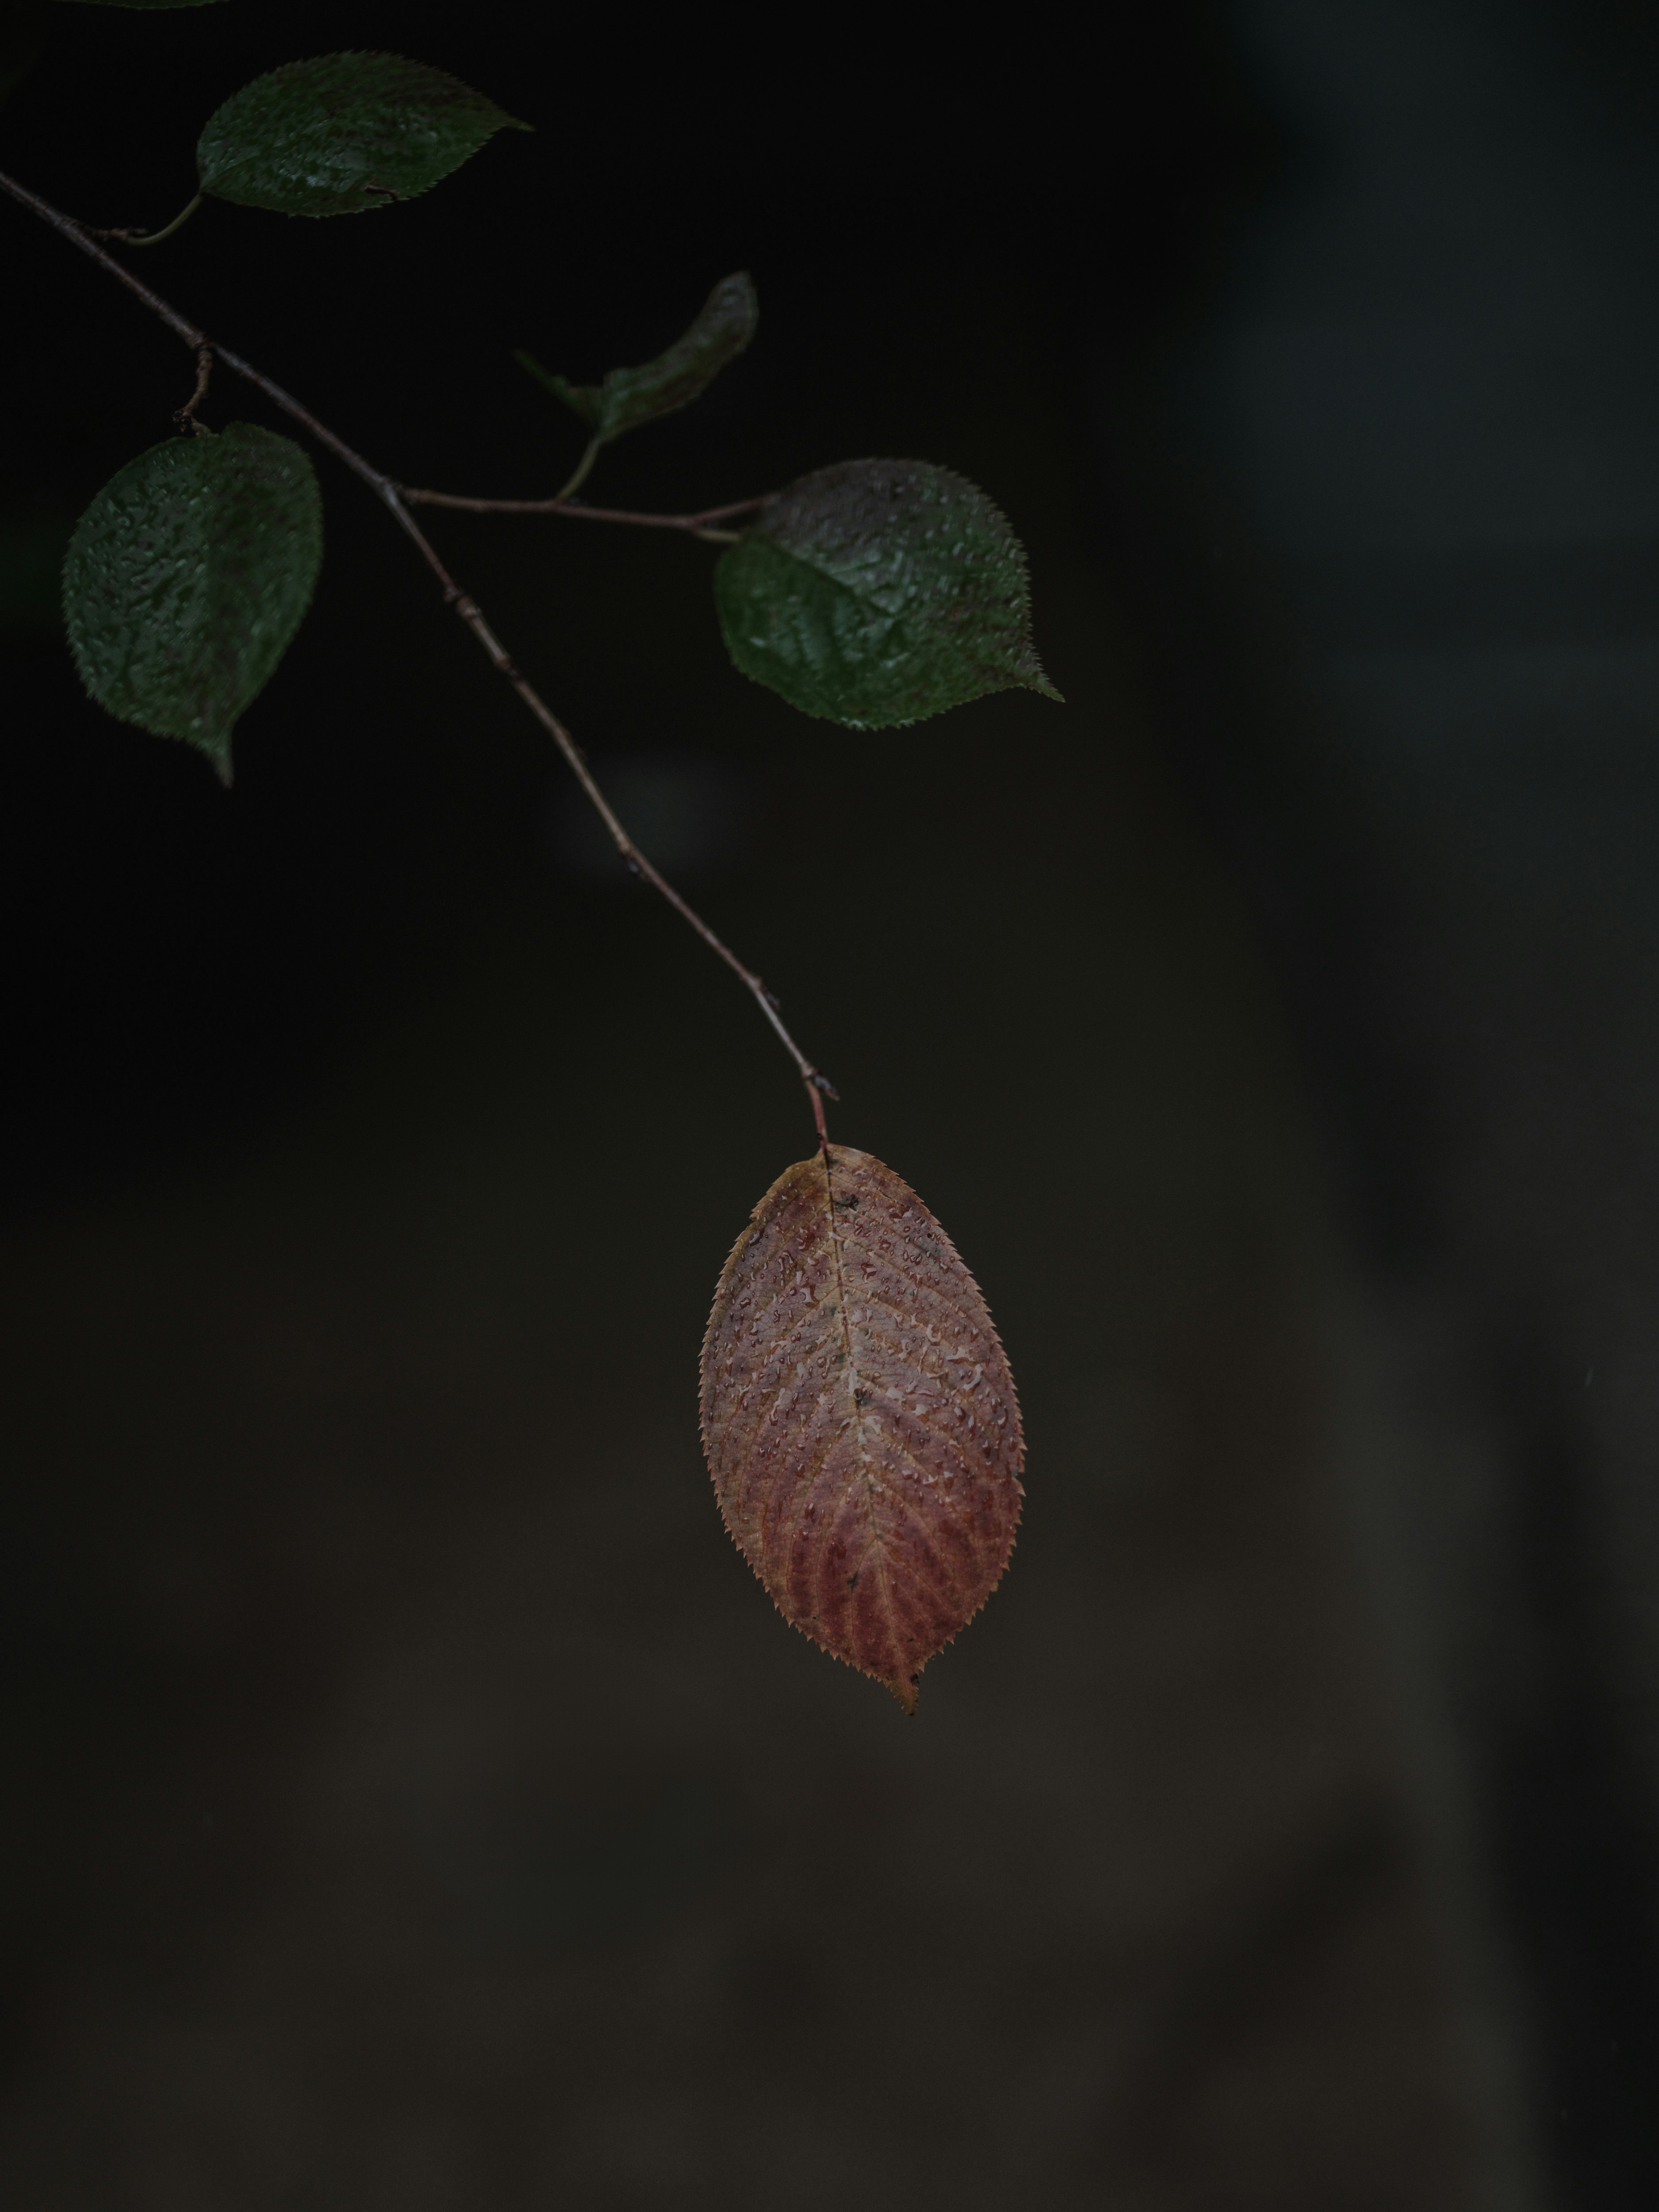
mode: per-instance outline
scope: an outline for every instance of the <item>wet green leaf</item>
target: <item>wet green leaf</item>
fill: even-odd
[[[392,55],[349,52],[287,64],[255,81],[227,100],[209,120],[198,143],[198,178],[204,191],[232,202],[295,216],[326,216],[381,208],[422,193],[463,164],[501,128],[528,129],[483,95],[441,70]]]
[[[872,459],[841,464],[802,478],[767,504],[756,525],[719,562],[714,586],[722,630],[735,665],[805,713],[860,728],[903,726],[995,690],[1024,686],[1058,700],[1032,647],[1024,552],[1000,508],[973,484],[951,471],[922,462]]]
[[[640,367],[612,369],[599,386],[576,386],[544,369],[526,353],[517,356],[523,365],[577,414],[602,443],[687,404],[701,395],[721,368],[747,348],[757,327],[758,305],[754,285],[747,272],[736,272],[718,283],[687,331],[654,360]]]
[[[295,443],[261,427],[232,423],[218,436],[179,438],[152,448],[122,469],[96,496],[76,525],[64,567],[64,605],[71,650],[87,690],[114,715],[157,734],[186,740],[208,753],[228,783],[234,726],[271,676],[310,603],[322,556],[321,506],[311,460]]]

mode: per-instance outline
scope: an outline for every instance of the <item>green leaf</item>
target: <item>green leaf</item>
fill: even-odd
[[[659,356],[643,366],[610,370],[601,385],[578,386],[544,369],[527,353],[516,356],[525,367],[575,412],[602,444],[698,398],[721,368],[747,348],[757,327],[758,303],[753,282],[746,272],[738,272],[720,281],[687,331]]]
[[[842,464],[803,477],[769,502],[754,527],[721,558],[714,575],[717,605],[726,645],[738,667],[806,714],[863,729],[903,726],[995,690],[1024,686],[1059,700],[1032,647],[1024,552],[1000,508],[973,484],[951,471],[922,462],[872,459]]]
[[[528,129],[477,92],[441,71],[394,55],[348,52],[285,65],[249,84],[223,104],[207,122],[196,149],[201,190],[231,202],[295,216],[325,216],[370,210],[420,194],[459,167],[501,128]]]
[[[322,556],[321,505],[311,460],[295,442],[262,428],[236,422],[219,435],[179,438],[152,448],[123,468],[95,497],[76,526],[64,566],[64,605],[71,650],[86,689],[111,714],[155,733],[186,740],[209,754],[228,784],[234,726],[271,676],[310,604]]]

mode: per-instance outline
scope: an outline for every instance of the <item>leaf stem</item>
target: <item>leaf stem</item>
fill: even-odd
[[[605,799],[576,742],[517,667],[473,599],[459,586],[410,514],[402,488],[364,459],[273,380],[186,319],[99,244],[89,230],[2,172],[0,187],[104,268],[198,356],[198,402],[205,382],[204,360],[217,359],[297,422],[374,491],[425,560],[443,596],[552,739],[606,826],[626,866],[653,887],[745,986],[789,1055],[808,1092],[821,1138],[824,1128],[822,1096],[838,1096],[830,1080],[806,1058],[783,1023],[776,1002],[759,975],[744,964],[641,852]]]
[[[112,240],[134,246],[153,246],[176,234],[203,204],[203,195],[199,192],[170,223],[159,231],[147,232],[130,227],[100,228],[85,225],[79,226],[90,238]]]
[[[570,499],[586,479],[597,460],[603,441],[596,433],[590,439],[574,471],[556,497],[562,501]]]
[[[152,233],[127,233],[125,242],[132,246],[151,246],[162,241],[177,233],[203,204],[204,195],[198,192],[176,217],[161,230]]]

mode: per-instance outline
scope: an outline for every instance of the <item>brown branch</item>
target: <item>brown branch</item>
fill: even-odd
[[[738,534],[709,527],[726,519],[755,511],[767,505],[775,495],[769,494],[686,514],[669,514],[595,507],[562,494],[544,500],[492,499],[453,495],[399,485],[400,495],[410,504],[424,504],[475,513],[541,514],[672,530],[720,542],[733,540]]]
[[[213,356],[212,348],[205,344],[198,350],[198,370],[195,387],[190,400],[174,414],[173,420],[181,430],[187,428],[199,434],[205,434],[204,428],[196,420],[197,411],[206,394],[210,376]]]
[[[410,512],[403,489],[365,459],[271,380],[184,318],[100,245],[87,229],[1,172],[0,187],[97,262],[198,356],[198,398],[206,380],[203,362],[215,356],[297,422],[375,492],[427,562],[449,605],[552,738],[607,828],[626,866],[655,889],[747,988],[789,1055],[808,1091],[817,1128],[823,1130],[821,1094],[838,1096],[827,1078],[805,1057],[790,1034],[761,977],[741,961],[640,851],[606,800],[575,741],[513,662],[471,597],[460,587]],[[431,504],[466,505],[427,494]],[[723,512],[736,512],[763,502],[749,501]]]

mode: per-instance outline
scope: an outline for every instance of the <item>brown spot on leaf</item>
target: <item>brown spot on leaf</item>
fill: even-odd
[[[933,1216],[889,1168],[864,1152],[836,1146],[787,1170],[762,1200],[729,1258],[716,1292],[702,1354],[702,1413],[704,1444],[725,1523],[787,1619],[834,1655],[884,1682],[911,1712],[921,1669],[981,1607],[1007,1565],[1020,1510],[1023,1439],[1012,1376],[977,1286]]]

